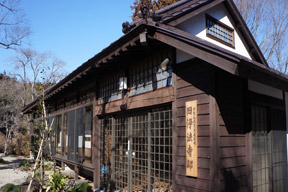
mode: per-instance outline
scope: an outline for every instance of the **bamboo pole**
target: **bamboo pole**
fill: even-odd
[[[36,160],[34,166],[31,179],[29,183],[29,185],[26,191],[26,192],[30,192],[32,183],[35,176],[35,173],[38,165],[39,159],[40,157],[41,159],[40,165],[41,164],[42,166],[43,157],[42,159],[43,155],[43,151],[45,140],[45,132],[44,132],[40,135],[42,135],[41,140],[40,146],[39,149]],[[52,121],[49,128],[48,129],[48,124],[46,119],[47,115],[46,117],[46,112],[45,103],[43,99],[42,104],[42,109],[45,126],[45,129],[46,131],[51,129],[52,126],[54,122],[54,118]],[[50,155],[52,156],[51,153]],[[44,98],[44,95],[43,96]]]

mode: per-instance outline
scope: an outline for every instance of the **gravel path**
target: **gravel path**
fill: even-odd
[[[10,183],[17,185],[21,184],[26,181],[26,177],[27,178],[29,174],[26,172],[18,168],[21,161],[22,159],[23,161],[24,157],[15,157],[13,156],[3,157],[1,153],[0,156],[3,159],[9,163],[5,164],[0,164],[0,188],[4,186],[5,184]]]

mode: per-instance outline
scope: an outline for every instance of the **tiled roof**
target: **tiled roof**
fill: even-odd
[[[164,8],[159,10],[156,12],[157,14],[162,16],[162,18],[161,22],[165,23],[166,22],[172,19],[180,17],[180,16],[188,13],[196,9],[200,6],[204,5],[214,0],[180,0],[180,1]]]

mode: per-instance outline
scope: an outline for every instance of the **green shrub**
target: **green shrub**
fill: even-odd
[[[21,186],[17,186],[13,184],[9,183],[5,185],[4,185],[1,190],[1,192],[20,192],[21,190]]]
[[[26,171],[28,171],[30,167],[30,165],[29,161],[24,161],[26,160],[22,161],[19,166],[19,167]]]
[[[51,171],[53,169],[53,165],[49,164],[45,165],[44,166],[44,170],[47,171]]]
[[[69,185],[69,179],[63,175],[59,172],[55,172],[54,174],[49,174],[49,178],[47,187],[45,187],[46,189],[46,191],[57,192],[61,192],[66,190],[66,189]]]
[[[5,164],[7,162],[2,158],[0,158],[0,164]]]
[[[72,192],[92,192],[93,191],[91,186],[86,182],[82,183],[81,183],[77,185],[76,185],[74,189],[72,189]]]

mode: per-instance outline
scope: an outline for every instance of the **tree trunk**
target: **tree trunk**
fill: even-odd
[[[11,132],[8,128],[8,126],[6,123],[6,138],[4,152],[4,156],[8,155],[7,154],[9,141],[11,138]]]

